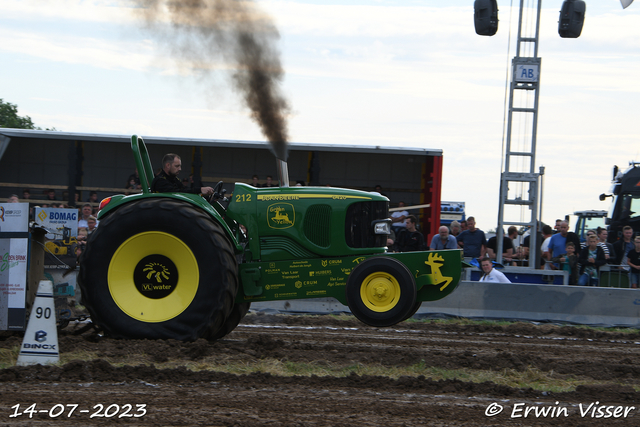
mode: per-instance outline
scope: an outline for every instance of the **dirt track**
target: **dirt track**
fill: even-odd
[[[71,350],[95,353],[98,358],[88,362],[70,362],[61,367],[12,367],[0,371],[0,423],[8,425],[101,425],[117,423],[123,425],[320,426],[342,426],[559,425],[640,425],[640,393],[633,390],[640,385],[640,366],[637,362],[640,345],[640,335],[593,331],[575,327],[537,326],[524,323],[509,325],[446,325],[434,323],[404,323],[395,328],[369,328],[354,320],[336,320],[331,317],[279,316],[252,314],[227,338],[211,344],[203,340],[190,343],[171,341],[117,341],[86,333],[75,337],[68,326],[61,334],[59,343],[62,354]],[[521,371],[543,371],[557,379],[578,378],[593,383],[562,394],[510,387],[488,382],[476,383],[453,380],[436,381],[422,376],[393,378],[355,375],[344,377],[284,377],[265,374],[236,375],[209,371],[195,372],[186,368],[160,369],[154,366],[177,361],[190,366],[203,362],[223,364],[228,361],[252,363],[273,360],[310,363],[320,366],[416,366],[493,371],[497,375],[506,368]],[[42,413],[10,417],[19,403],[21,412],[34,402]],[[16,348],[22,339],[4,336],[0,342],[0,349]],[[533,411],[524,419],[526,407],[548,410],[547,416],[536,417]],[[89,417],[103,405],[110,417]],[[495,409],[498,404],[503,411],[491,418],[484,413]],[[120,366],[133,360],[147,361],[142,366]],[[600,416],[594,406],[612,406]],[[72,406],[79,405],[70,417],[66,417]],[[596,401],[585,416],[580,413]],[[135,404],[146,404],[144,416],[141,409]],[[50,417],[64,408],[63,416]]]

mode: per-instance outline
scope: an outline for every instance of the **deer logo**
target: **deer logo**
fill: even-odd
[[[431,266],[431,274],[432,284],[438,285],[442,285],[439,290],[442,291],[452,282],[453,278],[444,276],[443,275],[440,270],[444,263],[442,256],[436,253],[429,253],[428,259],[424,264]]]
[[[269,227],[279,229],[283,229],[288,228],[293,226],[295,221],[295,210],[292,204],[285,203],[280,203],[268,206],[268,221]]]

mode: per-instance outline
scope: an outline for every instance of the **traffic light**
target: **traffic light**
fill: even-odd
[[[584,1],[580,0],[565,0],[562,5],[560,13],[558,32],[561,37],[566,38],[578,38],[580,35],[583,27],[586,9],[586,5]]]
[[[498,13],[497,0],[475,0],[474,5],[474,20],[475,30],[478,35],[491,36],[496,34],[498,27]]]

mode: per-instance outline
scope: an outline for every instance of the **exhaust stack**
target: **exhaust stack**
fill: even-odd
[[[288,165],[286,161],[279,159],[281,158],[276,158],[278,178],[280,187],[290,187],[289,182]]]

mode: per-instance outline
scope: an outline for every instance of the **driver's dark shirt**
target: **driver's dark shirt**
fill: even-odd
[[[172,176],[168,174],[163,170],[160,174],[156,176],[152,182],[151,187],[151,192],[183,192],[195,194],[201,194],[201,187],[193,187],[195,188],[185,187],[177,176]]]

